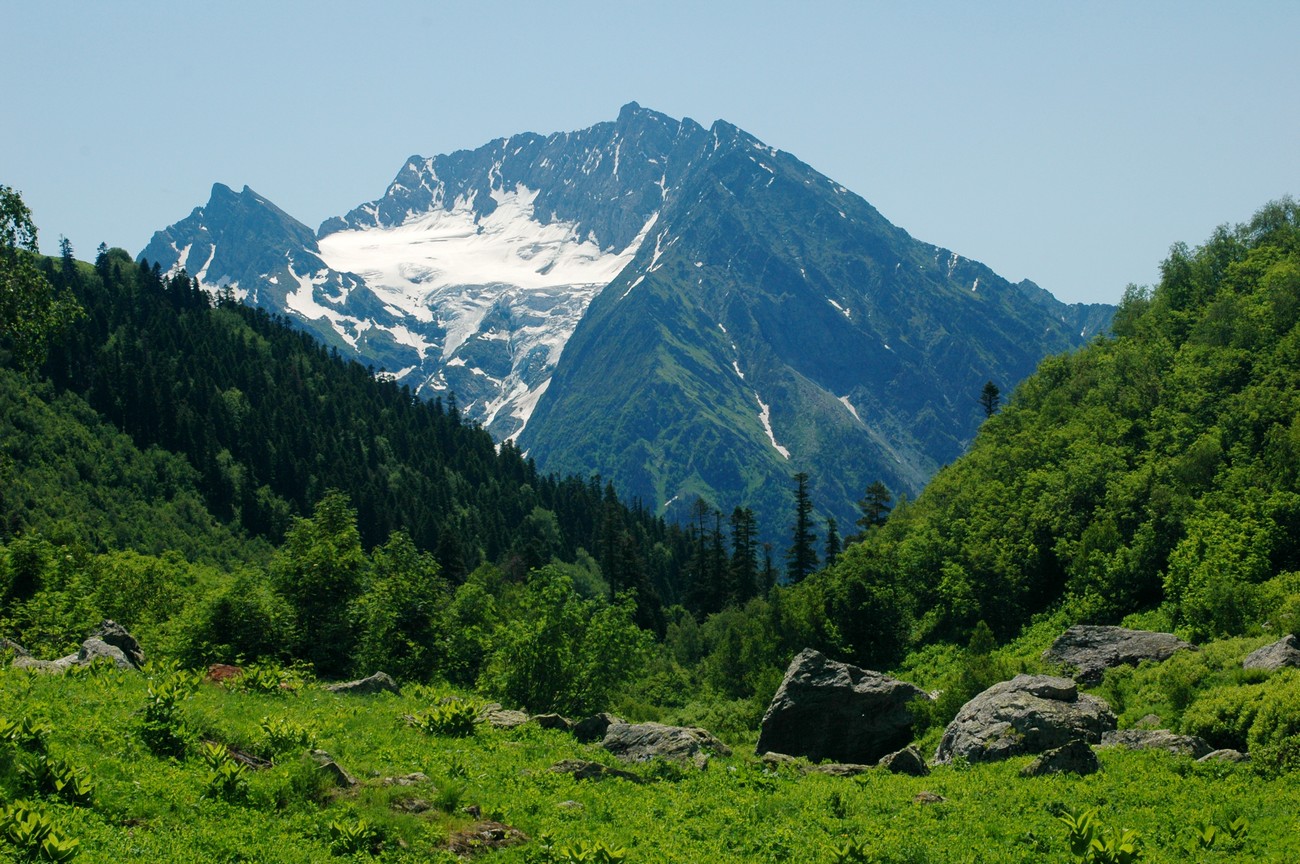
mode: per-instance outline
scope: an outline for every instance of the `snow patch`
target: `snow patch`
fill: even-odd
[[[778,443],[775,437],[770,418],[770,406],[763,402],[756,391],[753,391],[760,408],[760,412],[759,419],[773,446],[786,460],[790,459],[790,454],[789,450]]]
[[[739,378],[743,381],[745,377],[744,373],[741,371],[737,361],[733,359],[732,363],[733,369]]]
[[[851,403],[847,395],[839,398],[839,401],[843,404],[857,421],[861,423],[862,421],[855,407]]]
[[[833,306],[848,319],[851,320],[851,311],[842,306],[833,299],[827,298],[828,302]]]

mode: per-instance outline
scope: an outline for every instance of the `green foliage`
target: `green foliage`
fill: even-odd
[[[183,758],[192,732],[185,721],[182,704],[192,696],[197,685],[197,677],[189,673],[163,666],[150,679],[140,726],[141,738],[151,752],[160,757]]]
[[[26,861],[66,862],[72,860],[79,852],[79,840],[65,837],[58,831],[49,815],[37,809],[27,802],[16,801],[0,808],[0,837],[14,846]]]
[[[272,567],[272,577],[276,590],[288,601],[296,616],[296,655],[312,663],[318,674],[328,677],[343,675],[350,671],[349,658],[354,642],[354,631],[349,606],[363,587],[368,562],[362,548],[354,511],[342,493],[331,491],[317,504],[312,517],[295,520]]]
[[[579,598],[568,576],[554,568],[548,567],[532,572],[518,600],[518,614],[498,627],[493,639],[493,651],[480,682],[486,690],[536,713],[549,711],[577,715],[589,714],[607,707],[612,695],[643,667],[652,638],[633,623],[634,601],[625,597],[611,604]]]
[[[310,728],[291,719],[266,716],[257,723],[263,737],[263,750],[273,758],[284,754],[313,749],[316,745],[317,736]]]
[[[381,669],[401,680],[427,681],[442,664],[437,648],[443,640],[443,611],[450,593],[440,574],[439,565],[432,555],[418,551],[406,533],[398,532],[391,535],[387,543],[372,552],[369,584],[354,603],[353,614],[357,624],[358,637],[354,670],[361,675]]]
[[[470,700],[448,698],[439,704],[410,717],[407,724],[431,735],[461,737],[473,735],[479,719],[479,708]]]
[[[27,369],[34,367],[43,359],[47,343],[84,312],[74,299],[57,292],[35,265],[35,257],[38,251],[37,232],[30,213],[19,193],[7,186],[0,185],[0,348],[7,348],[17,366]]]
[[[1270,683],[1259,702],[1258,710],[1247,737],[1248,747],[1253,759],[1268,771],[1285,772],[1300,770],[1300,673],[1289,671],[1276,676]]]
[[[1065,809],[1056,817],[1066,826],[1066,837],[1071,853],[1080,864],[1131,864],[1142,859],[1144,855],[1143,844],[1137,833],[1131,829],[1110,827],[1101,822],[1095,809],[1079,810]]]
[[[336,855],[350,855],[361,853],[377,854],[382,843],[382,834],[363,817],[352,821],[331,820],[328,827],[330,851]]]
[[[247,766],[234,759],[225,745],[217,742],[207,741],[201,744],[199,750],[200,757],[209,770],[206,792],[207,796],[229,801],[241,800],[248,794]]]

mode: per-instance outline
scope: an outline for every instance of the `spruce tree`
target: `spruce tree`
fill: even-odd
[[[795,475],[796,485],[796,508],[792,544],[787,553],[787,578],[790,583],[798,583],[815,570],[819,562],[815,547],[816,538],[813,530],[812,513],[812,505],[807,486],[809,476],[804,472],[800,472]]]

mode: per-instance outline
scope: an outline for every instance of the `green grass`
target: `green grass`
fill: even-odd
[[[91,775],[95,787],[90,807],[27,794],[14,771],[0,772],[0,794],[5,802],[28,797],[51,817],[62,834],[80,841],[79,862],[314,862],[336,860],[451,861],[441,847],[449,834],[476,821],[462,809],[477,804],[483,816],[516,827],[533,839],[527,844],[485,854],[480,860],[531,864],[562,860],[561,848],[623,847],[630,862],[833,862],[836,850],[855,842],[877,862],[1018,862],[1071,861],[1059,812],[1095,808],[1105,824],[1136,829],[1145,844],[1147,861],[1281,862],[1300,859],[1300,839],[1293,830],[1300,790],[1290,779],[1264,780],[1248,766],[1204,766],[1159,753],[1101,750],[1102,772],[1091,777],[1022,779],[1016,774],[1028,758],[987,766],[941,768],[925,779],[870,773],[850,780],[765,768],[752,754],[752,735],[733,736],[738,755],[713,761],[705,772],[650,765],[633,768],[651,782],[581,781],[547,770],[558,760],[575,757],[610,762],[610,756],[563,733],[527,726],[504,732],[480,726],[467,737],[429,735],[404,721],[453,693],[442,687],[409,687],[403,696],[347,697],[310,685],[282,694],[240,692],[204,682],[180,708],[192,743],[184,760],[156,757],[138,734],[149,680],[139,673],[97,669],[94,673],[59,677],[9,670],[0,672],[0,717],[33,717],[48,725],[47,751]],[[198,741],[211,739],[256,755],[268,752],[267,719],[300,728],[361,783],[351,791],[325,787],[305,752],[281,752],[272,768],[248,772],[246,789],[226,799],[210,792],[210,769],[199,756]],[[330,848],[339,831],[365,822],[380,841],[377,854],[335,855]],[[1205,824],[1219,826],[1219,839],[1210,851],[1191,851]],[[381,779],[415,772],[427,774],[428,783],[386,787]],[[1231,840],[1225,828],[1239,817],[1250,825],[1244,840]],[[912,799],[923,790],[945,797],[940,804],[918,804]],[[428,810],[410,813],[412,799],[421,799]],[[0,861],[13,848],[0,843]]]

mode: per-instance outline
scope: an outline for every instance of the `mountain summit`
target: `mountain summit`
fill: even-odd
[[[978,262],[912,238],[858,196],[794,158],[719,120],[708,129],[630,104],[614,120],[575,132],[500,138],[475,150],[407,160],[383,197],[326,221],[315,234],[246,187],[239,195],[218,183],[209,204],[155,236],[140,257],[197,274],[206,286],[292,317],[308,330],[428,396],[454,394],[462,413],[529,451],[543,470],[598,474],[657,510],[682,513],[697,494],[721,507],[753,506],[770,537],[785,531],[793,473],[807,471],[818,510],[851,526],[855,502],[873,480],[913,495],[936,468],[959,455],[982,419],[979,390],[990,379],[1007,391],[1046,355],[1075,348],[1108,324],[1111,306],[1065,306],[1033,283],[1011,284]]]

